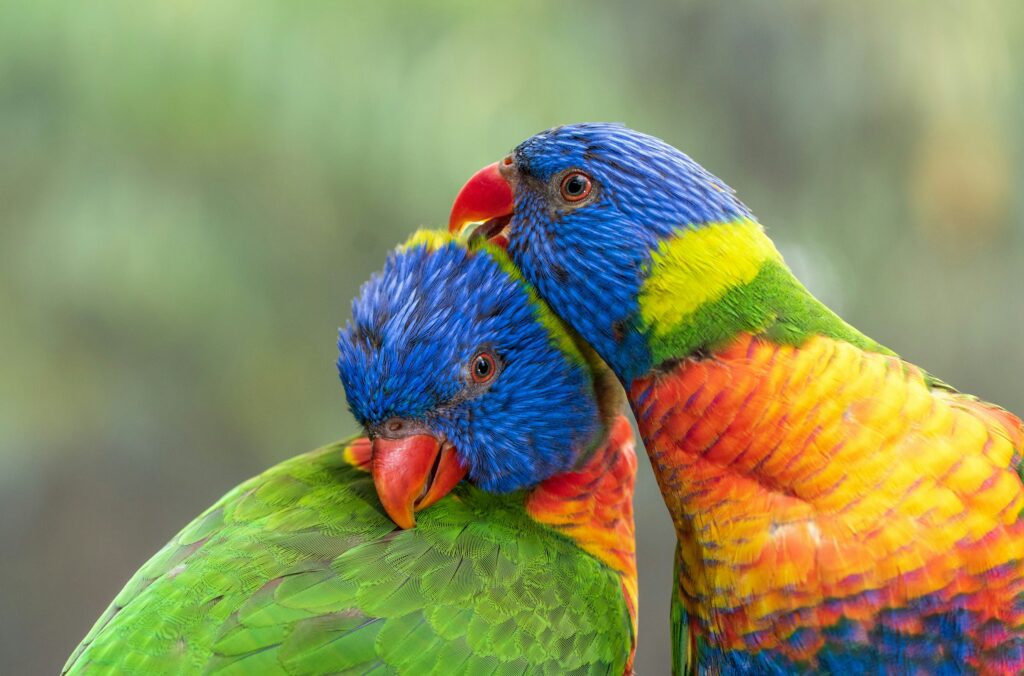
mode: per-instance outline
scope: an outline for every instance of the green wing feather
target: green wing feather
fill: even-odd
[[[156,674],[160,673],[263,674],[423,674],[622,673],[631,648],[630,621],[617,574],[555,532],[531,520],[523,509],[523,493],[491,496],[466,484],[419,516],[416,529],[397,530],[381,509],[369,474],[346,463],[341,442],[291,459],[238,486],[190,524],[136,573],[71,656],[63,672],[71,674]]]

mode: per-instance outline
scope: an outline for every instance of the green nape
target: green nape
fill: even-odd
[[[630,619],[617,575],[566,538],[530,519],[523,508],[524,493],[490,496],[463,482],[452,494],[419,515],[416,529],[396,530],[379,505],[370,475],[343,460],[344,442],[285,461],[237,487],[181,531],[132,578],[68,660],[65,674],[325,674],[329,673],[418,674],[622,673],[631,647]]]
[[[765,261],[751,282],[727,290],[719,299],[701,306],[676,327],[660,336],[649,334],[654,365],[683,358],[699,352],[712,352],[730,342],[740,333],[761,334],[777,343],[799,345],[812,335],[823,335],[846,341],[868,351],[894,354],[888,349],[856,330],[814,297],[795,277],[780,260]]]

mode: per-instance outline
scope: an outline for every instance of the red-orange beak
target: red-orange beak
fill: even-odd
[[[429,435],[418,434],[400,438],[377,438],[372,441],[372,476],[380,500],[387,513],[400,528],[412,528],[415,524],[415,512],[430,506],[452,490],[465,475],[467,471],[456,454],[454,446],[446,442],[442,444],[438,439]]]
[[[462,188],[457,195],[450,214],[449,231],[463,237],[479,234],[503,247],[507,245],[507,235],[505,231],[514,209],[514,197],[512,188],[499,169],[499,163],[493,163],[476,172]],[[511,163],[510,157],[502,161],[507,164]]]

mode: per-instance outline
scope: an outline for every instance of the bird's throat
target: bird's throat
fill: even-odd
[[[526,504],[527,511],[535,520],[562,533],[621,576],[624,591],[635,625],[638,592],[635,554],[634,524],[632,504],[636,466],[632,427],[624,416],[618,415],[610,427],[603,443],[595,448],[585,463],[571,471],[556,475],[546,480],[530,492]]]

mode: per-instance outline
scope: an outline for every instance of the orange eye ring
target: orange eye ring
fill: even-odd
[[[563,200],[573,203],[581,201],[590,195],[592,190],[592,182],[589,176],[582,172],[578,171],[572,171],[564,176],[560,185],[560,193]]]
[[[484,384],[491,381],[495,376],[497,372],[495,360],[491,354],[485,351],[479,353],[473,357],[470,366],[470,375],[474,383],[480,384]]]

